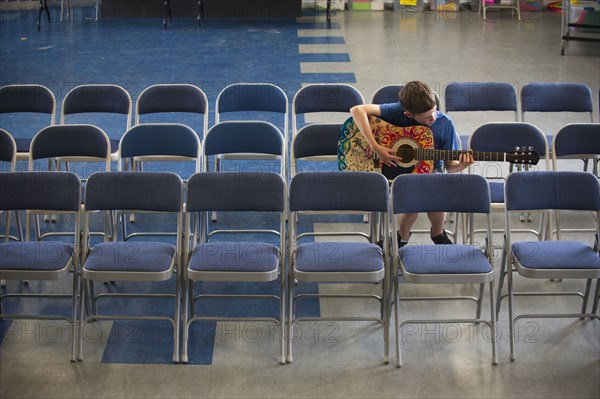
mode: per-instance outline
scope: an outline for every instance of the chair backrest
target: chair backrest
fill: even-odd
[[[514,86],[508,83],[498,82],[451,82],[445,88],[444,93],[445,113],[456,111],[510,111],[514,113],[515,121],[517,120],[517,94]]]
[[[105,127],[104,123],[110,124],[111,129],[105,128],[107,132],[114,129],[115,133],[109,133],[109,137],[116,135],[120,138],[124,132],[130,128],[132,120],[132,102],[131,97],[125,89],[117,85],[109,84],[88,84],[78,86],[70,90],[65,96],[62,103],[60,121],[61,124],[66,124],[68,115],[86,114],[86,123],[98,124],[101,123],[90,119],[89,114],[107,114],[124,115],[126,119],[125,127],[115,126],[121,124],[115,122],[112,117],[109,121],[103,121],[102,126]]]
[[[600,154],[600,124],[569,124],[562,127],[554,137],[552,153],[553,169],[557,171],[557,159],[562,158],[592,158]]]
[[[298,116],[311,113],[341,113],[344,115],[340,117],[340,127],[343,120],[347,119],[350,108],[356,105],[364,104],[364,98],[360,92],[355,87],[345,84],[310,84],[299,89],[293,98],[292,107],[292,135],[295,135],[298,130]]]
[[[527,116],[529,121],[534,123],[544,131],[555,132],[559,126],[575,122],[593,122],[593,105],[591,89],[587,85],[579,83],[561,82],[536,82],[527,84],[522,87],[520,92],[521,102],[521,120],[525,121]],[[531,118],[531,113],[538,113],[538,116]],[[582,114],[588,116],[582,120]]]
[[[399,92],[403,86],[402,84],[396,84],[392,85],[385,85],[376,89],[372,96],[371,103],[375,104],[379,104],[392,103],[399,101]]]
[[[261,121],[224,121],[210,128],[205,138],[204,145],[204,156],[205,170],[208,170],[208,166],[209,156],[213,155],[232,154],[243,154],[266,155],[280,158],[280,168],[282,176],[285,166],[285,140],[282,133],[276,126],[269,122]]]
[[[0,210],[41,210],[73,212],[79,211],[81,182],[77,175],[71,172],[43,171],[45,172],[20,172],[4,173],[0,179]]]
[[[490,190],[487,181],[481,175],[463,174],[448,174],[435,173],[431,174],[408,174],[399,176],[392,182],[392,210],[394,214],[405,213],[438,212],[485,213],[489,213],[491,208]]]
[[[30,139],[43,127],[55,124],[56,108],[56,100],[54,95],[51,90],[44,86],[35,84],[23,84],[21,85],[8,85],[0,87],[0,114],[12,114],[10,115],[5,115],[0,119],[2,127],[13,133],[14,137],[26,137]],[[21,151],[26,152],[25,146]]]
[[[220,211],[264,211],[281,212],[285,211],[286,189],[286,183],[281,175],[271,172],[204,172],[193,175],[190,179],[187,186],[186,209],[189,212]]]
[[[141,124],[141,115],[162,114],[179,114],[183,113],[188,114],[195,114],[200,116],[200,123],[186,123],[198,133],[204,135],[208,129],[208,114],[209,108],[207,96],[199,87],[189,84],[156,84],[148,87],[141,92],[136,102],[135,119],[135,125]],[[168,120],[163,118],[159,122],[175,122],[184,123],[175,115],[169,115]],[[158,120],[152,120],[152,122],[158,122]]]
[[[399,101],[399,93],[403,86],[402,84],[391,84],[382,86],[375,91],[372,97],[371,102],[373,104],[379,104],[394,103]],[[436,102],[437,108],[440,109],[440,102],[439,95],[434,91]]]
[[[16,165],[16,157],[17,149],[15,141],[11,135],[5,130],[0,128],[0,162],[4,162],[9,163],[9,171],[14,172]],[[0,169],[1,172],[4,169]]]
[[[195,163],[194,173],[200,171],[202,154],[202,147],[198,136],[194,130],[187,125],[175,123],[156,123],[152,124],[140,124],[133,127],[127,131],[120,141],[119,149],[118,164],[118,170],[123,170],[123,161],[128,158],[135,158],[142,161],[188,161],[193,160]]]
[[[503,162],[477,162],[470,167],[470,171],[496,181],[492,183],[492,199],[495,204],[504,202],[503,197],[502,185],[506,176],[517,170],[530,170],[534,167],[538,170],[551,170],[548,146],[546,136],[534,125],[523,122],[497,122],[484,124],[475,129],[469,139],[468,148],[476,152],[511,153],[522,153],[526,155],[531,149],[539,154],[540,159],[536,165],[522,164],[511,164]]]
[[[498,122],[494,123],[487,123],[480,126],[473,132],[469,140],[469,148],[475,151],[492,152],[514,152],[517,146],[522,150],[530,147],[540,155],[540,157],[545,157],[546,167],[549,167],[547,142],[543,133],[535,126],[531,124],[522,122]]]
[[[332,124],[320,123],[307,125],[301,128],[296,134],[293,139],[291,147],[291,176],[295,175],[299,169],[297,162],[298,160],[311,161],[326,161],[328,162],[337,160],[337,152],[338,140],[340,132],[340,124]],[[337,170],[337,165],[333,165],[331,170]]]
[[[457,128],[462,148],[467,148],[469,134],[477,126],[483,122],[518,121],[518,114],[517,95],[515,87],[509,83],[497,82],[452,82],[445,87],[444,92],[445,113],[452,117]],[[512,116],[510,120],[506,118],[507,114]]]
[[[293,212],[310,211],[353,211],[376,212],[387,212],[388,187],[388,181],[383,175],[376,173],[351,171],[353,172],[301,172],[293,177],[290,185],[289,204],[289,210]]]
[[[521,103],[522,113],[529,112],[584,112],[591,113],[593,110],[591,89],[587,85],[579,83],[555,82],[537,82],[524,85],[521,90]]]
[[[550,209],[583,210],[600,211],[600,192],[597,178],[590,173],[569,171],[544,171],[542,172],[521,172],[508,176],[505,187],[506,207],[507,211],[544,210]]]
[[[215,105],[215,125],[226,119],[249,120],[263,120],[271,122],[282,129],[283,134],[287,139],[288,131],[288,116],[289,108],[287,95],[281,88],[274,84],[270,83],[236,83],[227,86],[219,92]],[[269,118],[265,113],[269,113],[277,115],[277,120]]]
[[[56,125],[43,128],[34,138],[31,144],[29,162],[29,170],[34,171],[34,161],[42,159],[59,158],[65,161],[88,162],[105,162],[105,170],[110,170],[111,153],[110,142],[108,137],[104,131],[98,127],[91,125]]]
[[[183,182],[177,174],[169,172],[98,172],[90,176],[87,182],[85,196],[85,210],[90,211],[110,210],[129,211],[176,212],[182,211]]]
[[[24,84],[22,85],[7,85],[0,88],[0,113],[8,113],[27,112],[48,114],[54,117],[56,110],[56,100],[54,94],[45,86],[34,84]],[[54,124],[54,119],[52,119],[50,124]]]

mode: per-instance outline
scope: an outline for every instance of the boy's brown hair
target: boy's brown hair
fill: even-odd
[[[432,89],[426,84],[420,81],[411,81],[404,85],[398,94],[400,103],[404,109],[406,111],[414,115],[426,112],[431,110],[436,106],[435,95]]]

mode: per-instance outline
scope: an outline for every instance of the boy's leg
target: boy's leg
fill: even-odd
[[[431,236],[437,236],[444,233],[444,229],[445,213],[443,212],[430,212],[429,214],[428,212],[428,217],[431,223],[432,227],[431,232]]]
[[[430,235],[432,240],[435,244],[452,244],[452,241],[448,237],[444,229],[445,213],[443,212],[432,212],[428,214],[432,227]]]
[[[408,241],[410,237],[410,233],[413,225],[417,219],[419,213],[411,213],[407,214],[398,214],[399,222],[399,232],[402,240]]]

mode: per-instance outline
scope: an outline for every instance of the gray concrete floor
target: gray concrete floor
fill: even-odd
[[[451,324],[439,326],[409,326],[402,336],[404,364],[400,370],[390,364],[382,364],[382,328],[370,323],[305,323],[300,326],[303,333],[294,345],[294,362],[284,366],[277,364],[277,345],[267,333],[256,339],[240,336],[217,336],[212,365],[156,365],[102,364],[90,344],[83,363],[69,363],[67,333],[59,340],[43,339],[33,344],[19,334],[8,336],[0,349],[0,398],[201,398],[205,397],[394,398],[498,398],[507,397],[546,398],[600,398],[600,322],[574,319],[552,320],[524,320],[518,328],[517,360],[509,360],[507,309],[503,306],[499,320],[498,365],[491,365],[491,350],[483,326]],[[333,33],[345,37],[345,45],[328,45],[328,51],[348,52],[352,62],[348,65],[308,65],[303,68],[328,68],[336,72],[355,72],[356,86],[368,98],[379,86],[416,79],[424,80],[441,92],[450,81],[505,81],[520,86],[531,81],[574,81],[588,84],[596,94],[594,120],[598,121],[598,88],[600,84],[600,44],[570,42],[565,57],[559,53],[560,17],[550,12],[525,14],[522,22],[514,21],[509,13],[491,14],[491,20],[485,23],[474,13],[447,14],[419,13],[379,12],[340,12],[335,17],[342,29]],[[433,317],[449,313],[466,317],[473,314],[472,304],[436,305],[411,303],[401,304],[401,318]],[[516,304],[517,311],[530,307],[551,312],[572,311],[580,306],[574,299],[560,298],[545,300],[523,299]],[[377,305],[368,302],[352,304],[342,300],[321,300],[322,315],[359,310],[377,314]],[[517,288],[562,289],[584,289],[581,282],[518,281]],[[453,117],[460,132],[468,132],[491,117],[485,114]],[[580,115],[542,116],[536,123],[546,131],[552,131]],[[457,292],[453,287],[403,286],[403,296]],[[587,214],[568,218],[571,225],[594,224],[593,216]],[[359,290],[356,286],[321,286],[321,292]],[[459,288],[458,292],[476,293],[475,286]],[[495,226],[502,227],[503,220],[501,214],[494,217]],[[414,243],[427,242],[426,236],[414,235]],[[427,228],[426,218],[420,218],[417,228]],[[359,288],[367,292],[377,290],[376,285]],[[574,170],[580,166],[572,162],[564,166]],[[487,295],[483,314],[488,314]],[[300,51],[320,51],[302,47]]]

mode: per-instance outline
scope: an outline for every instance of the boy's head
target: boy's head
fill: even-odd
[[[399,100],[405,111],[405,115],[416,120],[419,123],[430,127],[436,121],[436,101],[434,91],[426,84],[419,81],[412,81],[405,84],[399,92]]]

